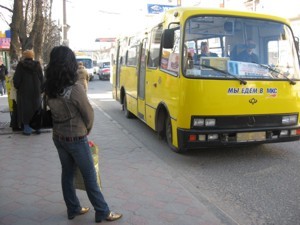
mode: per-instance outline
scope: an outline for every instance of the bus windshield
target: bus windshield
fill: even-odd
[[[200,16],[188,19],[185,24],[184,32],[183,62],[183,72],[186,77],[199,78],[203,78],[240,79],[244,80],[251,79],[259,79],[286,80],[290,82],[299,79],[299,64],[293,36],[290,28],[286,25],[268,20],[218,16]]]
[[[92,59],[88,58],[76,58],[77,62],[82,62],[85,67],[85,68],[89,69],[93,68],[93,63]]]

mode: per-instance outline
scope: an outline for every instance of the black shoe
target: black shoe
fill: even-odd
[[[80,215],[82,215],[88,212],[90,208],[86,207],[82,207],[80,211],[79,212],[74,214],[70,214],[68,215],[68,219],[71,220],[75,218],[75,216]]]
[[[22,131],[22,129],[17,127],[11,129],[14,131]]]

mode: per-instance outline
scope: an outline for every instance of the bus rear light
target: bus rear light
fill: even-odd
[[[189,141],[191,141],[192,142],[197,140],[197,135],[193,134],[189,135]]]
[[[300,129],[297,129],[296,131],[296,135],[300,135]]]

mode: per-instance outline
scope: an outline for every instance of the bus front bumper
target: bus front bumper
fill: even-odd
[[[262,143],[260,144],[266,143],[287,142],[300,140],[300,126],[295,126],[291,127],[276,127],[265,129],[250,129],[228,130],[194,130],[178,129],[178,148],[183,150],[214,147],[229,146],[248,145]]]

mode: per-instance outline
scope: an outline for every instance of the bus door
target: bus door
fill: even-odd
[[[147,40],[145,37],[142,42],[140,48],[139,60],[138,67],[138,108],[138,117],[143,120],[145,120],[145,86],[146,66],[146,54],[147,44]]]

